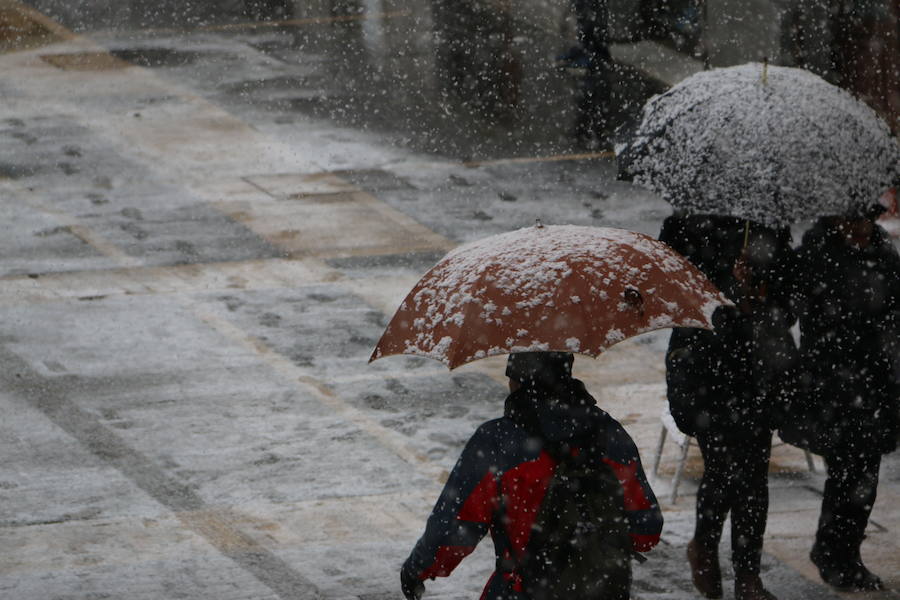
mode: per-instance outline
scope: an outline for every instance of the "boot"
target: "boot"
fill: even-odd
[[[818,542],[814,544],[809,558],[817,568],[822,579],[828,584],[840,590],[849,591],[874,591],[884,589],[883,583],[879,577],[868,570],[863,563],[858,549],[854,551],[840,552],[830,550],[822,544]]]
[[[857,561],[851,565],[849,576],[849,589],[856,591],[876,591],[884,589],[884,585],[881,579],[876,575],[867,569],[861,561]]]
[[[759,576],[760,575],[735,572],[735,600],[777,600],[776,597],[765,589]]]
[[[690,565],[693,585],[705,597],[711,599],[718,599],[723,597],[722,578],[717,551],[704,549],[694,538],[687,545],[687,558]]]

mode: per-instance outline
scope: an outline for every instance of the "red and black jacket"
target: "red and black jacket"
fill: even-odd
[[[594,430],[604,435],[602,460],[610,466],[623,486],[625,507],[633,549],[638,552],[648,551],[659,542],[663,519],[656,499],[643,471],[636,445],[621,425],[597,407],[580,382],[572,379],[570,385],[580,404],[541,401],[536,404],[537,416],[541,429],[540,439],[535,437],[509,407],[529,394],[521,391],[510,395],[505,416],[482,424],[465,446],[427,522],[426,528],[403,567],[407,574],[420,580],[448,575],[473,549],[490,530],[498,560],[518,562],[527,545],[533,523],[557,464],[544,444],[577,441]],[[518,589],[515,574],[495,573],[484,590],[482,600],[509,596]],[[503,493],[501,525],[500,489]]]

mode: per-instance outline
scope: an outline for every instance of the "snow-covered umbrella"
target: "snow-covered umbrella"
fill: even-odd
[[[749,219],[775,227],[825,214],[843,214],[873,204],[900,174],[900,147],[886,125],[873,110],[846,91],[805,70],[753,63],[697,73],[647,102],[640,123],[628,140],[616,146],[620,174],[662,195],[672,205],[694,214],[719,214]]]
[[[711,315],[718,306],[730,303],[696,267],[663,243],[643,234],[619,229],[576,226],[543,226],[539,225],[475,241],[454,249],[420,279],[400,306],[374,350],[370,360],[397,354],[419,355],[439,360],[452,369],[471,361],[493,355],[530,351],[563,351],[596,356],[611,345],[637,334],[667,327],[712,328]]]

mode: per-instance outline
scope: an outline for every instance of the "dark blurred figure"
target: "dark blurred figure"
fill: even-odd
[[[668,400],[672,414],[680,430],[696,439],[703,455],[704,471],[697,496],[695,533],[686,550],[694,585],[706,598],[721,598],[723,591],[718,549],[726,516],[731,512],[731,540],[736,600],[775,600],[760,580],[760,562],[768,509],[768,473],[774,417],[778,412],[782,393],[797,359],[797,350],[789,329],[795,319],[790,311],[789,296],[793,257],[788,229],[775,230],[734,217],[673,215],[664,222],[660,238],[696,265],[735,305],[718,308],[713,315],[714,331],[695,329],[674,329],[666,358]]]
[[[669,43],[680,51],[688,52],[696,56],[701,56],[705,52],[701,40],[706,18],[706,0],[639,0],[638,5],[638,13],[640,25],[637,37],[641,39],[652,39]]]
[[[590,148],[611,147],[611,140],[616,130],[626,119],[621,108],[631,101],[627,96],[627,85],[623,85],[622,78],[632,76],[612,59],[609,45],[615,41],[610,26],[610,8],[608,0],[572,0],[571,4],[577,26],[577,44],[556,58],[558,65],[581,76],[574,133],[577,140]],[[705,0],[640,0],[637,4],[637,25],[629,34],[628,41],[647,39],[663,41],[672,45],[678,50],[689,51],[697,55],[703,55],[701,39]]]
[[[824,456],[828,475],[811,559],[826,582],[840,589],[873,590],[882,589],[881,580],[863,565],[859,551],[876,495],[881,455],[896,450],[900,404],[900,386],[898,382],[898,355],[900,344],[900,257],[886,232],[874,223],[879,211],[875,209],[869,213],[852,217],[824,217],[805,234],[798,252],[797,302],[800,320],[805,394],[794,402],[780,434],[784,440]]]
[[[838,84],[851,91],[866,102],[882,115],[896,134],[900,134],[900,4],[895,0],[857,0],[841,2],[834,19],[835,37],[832,52]]]
[[[577,23],[577,44],[556,59],[558,65],[576,73],[581,77],[574,132],[576,139],[587,147],[608,146],[613,127],[610,121],[612,96],[611,89],[614,84],[613,63],[609,50],[609,13],[608,0],[572,0],[572,7]]]
[[[609,11],[608,0],[572,0],[572,6],[576,17],[577,27],[577,39],[580,49],[584,56],[584,64],[590,70],[599,71],[607,67],[611,60],[609,49]]]
[[[883,117],[895,134],[900,134],[900,4],[895,0],[791,0],[786,10],[782,45],[785,50],[782,63],[805,68],[850,91],[867,103]]]
[[[511,2],[507,0],[492,2],[488,0],[432,0],[431,6],[436,40],[435,48],[438,80],[443,94],[458,101],[489,121],[504,121],[512,118],[519,103],[522,72],[519,55],[515,50],[513,40],[514,35]]]

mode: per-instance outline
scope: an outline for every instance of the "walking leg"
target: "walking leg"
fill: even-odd
[[[764,588],[760,575],[760,564],[769,503],[768,486],[768,471],[771,452],[771,432],[765,430],[735,446],[732,455],[735,466],[733,489],[736,501],[732,507],[732,558],[735,574],[735,600],[775,600],[774,596]]]
[[[687,557],[691,570],[693,584],[706,598],[722,598],[722,578],[718,554],[718,547],[721,537],[723,525],[729,509],[729,497],[730,461],[719,437],[702,434],[696,438],[704,460],[704,469],[697,495],[695,533],[687,548]]]
[[[882,581],[862,564],[860,547],[865,535],[865,529],[877,494],[878,472],[881,455],[858,455],[856,451],[826,457],[827,476],[815,542],[809,558],[817,567],[823,580],[833,586],[843,589],[868,590],[881,589]]]

